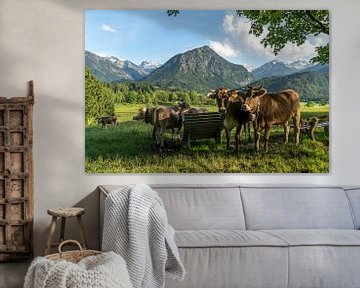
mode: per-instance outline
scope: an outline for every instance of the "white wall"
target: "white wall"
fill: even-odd
[[[27,81],[33,79],[35,83],[34,144],[35,174],[35,249],[37,254],[43,252],[50,217],[46,213],[47,207],[82,205],[88,210],[85,219],[87,236],[92,247],[96,247],[97,212],[96,207],[97,197],[93,192],[99,184],[125,184],[138,182],[149,183],[286,183],[296,184],[355,185],[360,184],[360,136],[358,132],[360,99],[360,95],[355,93],[360,73],[360,18],[357,13],[360,9],[360,0],[304,0],[278,1],[233,0],[224,2],[216,0],[171,1],[161,0],[122,1],[115,0],[0,0],[0,96],[21,96],[27,93]],[[332,22],[331,53],[331,173],[323,175],[248,175],[244,174],[188,175],[183,174],[155,175],[148,174],[88,175],[84,171],[84,9],[137,9],[143,9],[210,9],[261,8],[284,9],[330,9]]]

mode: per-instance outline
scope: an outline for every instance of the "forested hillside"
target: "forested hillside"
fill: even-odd
[[[208,46],[204,46],[176,55],[170,59],[163,65],[141,80],[144,82],[149,82],[162,88],[173,87],[178,87],[185,90],[193,90],[199,92],[205,92],[223,86],[234,88],[250,83],[254,79],[253,77],[244,66],[231,63],[220,56]]]
[[[325,73],[317,72],[303,72],[285,76],[272,77],[264,78],[254,82],[250,84],[253,86],[258,86],[263,85],[268,91],[273,92],[279,91],[287,89],[293,89],[297,91],[301,97],[301,101],[307,102],[308,101],[325,102],[329,102],[329,75]]]

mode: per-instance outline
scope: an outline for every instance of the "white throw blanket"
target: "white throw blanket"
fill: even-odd
[[[91,287],[104,288],[132,288],[132,287],[124,259],[120,256],[112,252],[108,252],[101,255],[87,257],[83,259],[77,264],[62,260],[55,261],[42,257],[38,257],[34,259],[29,268],[25,278],[24,288],[87,288]]]
[[[142,184],[131,185],[113,192],[109,194],[105,201],[104,230],[103,229],[102,251],[113,251],[121,255],[126,261],[131,281],[134,288],[161,288],[165,286],[165,270],[176,279],[182,280],[185,276],[185,272],[179,256],[178,249],[174,240],[174,229],[168,224],[166,213],[164,209],[162,201],[156,191],[152,190],[149,186]]]

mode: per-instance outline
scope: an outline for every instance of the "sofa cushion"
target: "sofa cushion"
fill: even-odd
[[[324,245],[339,246],[360,246],[360,231],[356,230],[340,229],[301,229],[299,230],[262,230],[262,232],[266,233],[284,241],[290,246],[320,246]]]
[[[215,188],[217,187],[201,187],[154,187],[163,201],[168,218],[169,223],[177,230],[214,230],[219,229],[226,230],[230,229],[239,230],[245,229],[245,223],[240,195],[240,191],[238,187],[225,187]]]
[[[342,188],[323,188],[315,187],[297,188],[275,187],[267,188],[241,188],[241,195],[243,203],[247,229],[252,230],[281,229],[354,229],[354,224],[348,199],[345,192]]]
[[[175,241],[178,247],[237,247],[274,246],[287,247],[288,245],[286,242],[278,238],[263,232],[257,231],[231,230],[184,230],[182,231],[176,231],[175,237]]]
[[[302,288],[306,287],[327,288],[338,288],[342,287],[351,288],[360,288],[360,250],[358,246],[293,246],[288,248],[289,250],[289,283],[288,288]]]
[[[169,223],[177,230],[192,230],[201,229],[206,230],[219,229],[228,230],[226,229],[245,230],[245,223],[240,194],[240,190],[238,186],[218,187],[214,186],[210,187],[202,185],[193,185],[189,186],[183,185],[149,185],[158,193],[162,200],[166,211]],[[119,185],[102,185],[101,189],[108,194],[125,186]]]
[[[290,245],[289,250],[289,288],[317,287],[320,288],[335,288],[344,287],[355,288],[359,287],[360,279],[360,231],[356,230],[340,229],[335,230],[331,229],[318,229],[316,230],[268,230],[262,231],[285,241]]]

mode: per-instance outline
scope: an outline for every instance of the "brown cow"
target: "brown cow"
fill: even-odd
[[[133,117],[133,120],[142,121],[142,119],[145,123],[150,124],[148,123],[154,124],[150,122],[153,117],[151,115],[153,114],[155,107],[148,108],[144,107],[143,108],[139,108],[139,110],[138,114]]]
[[[117,117],[113,116],[102,116],[104,117],[100,117],[96,120],[98,120],[98,124],[103,124],[101,125],[106,126],[106,124],[112,125],[116,125],[118,124],[117,119]]]
[[[288,143],[289,127],[288,121],[291,117],[294,123],[295,137],[295,143],[299,144],[300,124],[300,98],[297,92],[291,89],[282,91],[277,93],[267,93],[267,90],[263,88],[257,88],[249,87],[249,88],[246,94],[245,102],[242,106],[242,110],[255,114],[254,128],[255,140],[255,151],[259,152],[259,139],[261,130],[265,128],[265,136],[264,147],[267,152],[268,150],[268,144],[272,125],[284,125],[284,143]]]
[[[140,108],[138,114],[133,117],[133,120],[142,121],[146,122],[145,123],[154,125],[153,131],[152,134],[152,139],[155,140],[155,132],[156,132],[154,119],[154,115],[156,108],[161,106],[155,106],[157,107],[145,108],[147,107]],[[181,129],[181,117],[179,117],[179,122],[174,126],[169,126],[165,128],[167,129],[171,129],[173,137],[174,137],[175,132],[175,128],[177,128],[177,133],[179,133]],[[177,106],[169,106],[171,107],[166,106],[162,106],[160,107],[165,107],[172,110],[175,114],[180,114],[182,110]]]
[[[178,128],[178,134],[182,127],[182,119],[181,114],[192,113],[192,114],[199,113],[204,113],[209,112],[204,108],[191,108],[185,101],[177,106],[168,107],[166,106],[159,106],[155,108],[153,115],[153,119],[154,127],[156,142],[159,147],[160,153],[161,153],[164,147],[164,136],[166,129],[173,128],[171,129]]]
[[[245,94],[240,91],[236,90],[230,90],[224,87],[216,90],[212,90],[208,95],[209,98],[217,100],[218,109],[220,113],[225,113],[224,128],[226,133],[227,145],[227,149],[231,148],[230,147],[230,133],[233,128],[236,127],[235,140],[235,152],[238,152],[240,144],[240,137],[243,126],[246,126],[246,123],[253,120],[253,115],[247,111],[243,111],[241,108],[244,103]]]
[[[172,130],[173,139],[175,132],[175,128],[177,129],[177,133],[179,133],[181,129],[182,125],[181,120],[181,114],[182,110],[180,106],[155,106],[157,107],[145,108],[140,108],[138,114],[133,117],[133,120],[143,121],[153,125],[152,138],[156,142],[159,147],[160,153],[164,147],[164,135],[167,128]]]
[[[161,106],[157,106],[154,110],[152,117],[152,121],[154,126],[154,131],[156,142],[159,148],[160,154],[164,148],[164,138],[166,129],[172,128],[170,129],[178,128],[178,132],[181,128],[181,119],[180,115],[181,113],[181,109],[174,109],[174,107]]]

